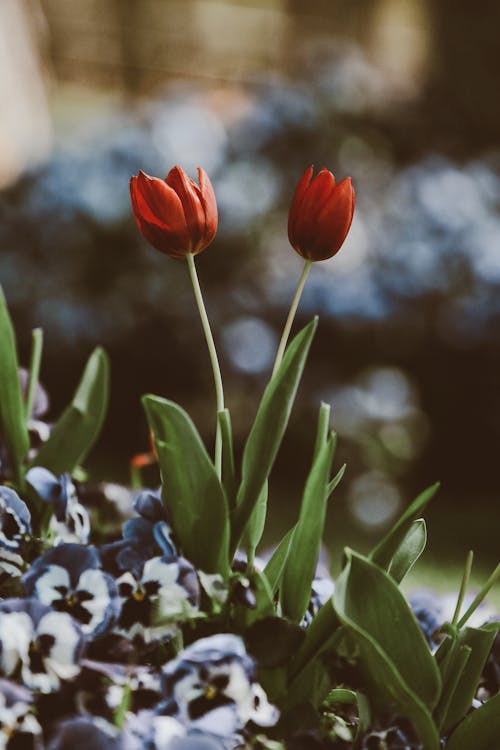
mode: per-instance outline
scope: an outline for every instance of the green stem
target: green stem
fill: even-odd
[[[37,385],[38,385],[43,345],[43,331],[40,327],[32,330],[32,344],[28,380],[25,401],[25,417],[27,423],[31,415]]]
[[[500,563],[495,569],[471,604],[466,612],[456,625],[460,630],[481,603],[490,590],[500,578]]]
[[[277,371],[282,360],[286,347],[293,322],[302,293],[306,281],[311,267],[312,261],[310,260],[306,260],[295,293],[283,331],[273,367],[272,376],[273,377]]]
[[[190,276],[207,344],[214,377],[216,396],[217,410],[217,414],[224,410],[224,401],[223,386],[219,363],[214,341],[201,290],[196,270],[194,259],[194,255],[190,253],[186,257]],[[215,460],[215,467],[219,478],[221,478],[222,456],[222,441],[220,424],[217,416],[216,423]]]
[[[459,619],[461,609],[468,585],[470,578],[474,554],[472,550],[469,551],[467,556],[459,593],[455,610],[452,621],[452,625],[456,625]]]

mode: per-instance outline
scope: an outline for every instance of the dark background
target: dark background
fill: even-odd
[[[45,327],[43,380],[50,393],[54,419],[70,397],[89,352],[97,343],[106,346],[112,361],[112,402],[103,436],[88,462],[93,477],[127,481],[130,456],[149,447],[138,397],[148,390],[179,401],[192,415],[209,445],[212,440],[213,383],[185,265],[164,257],[145,244],[135,228],[129,207],[128,180],[139,168],[162,178],[176,162],[193,175],[200,164],[212,178],[220,209],[220,228],[214,244],[198,258],[198,269],[221,358],[226,391],[240,450],[270,371],[279,334],[302,264],[286,240],[287,208],[296,183],[308,163],[330,168],[339,179],[351,174],[359,198],[351,234],[337,257],[313,268],[297,318],[297,328],[319,312],[321,325],[273,482],[274,526],[278,532],[293,521],[310,458],[317,407],[321,399],[331,402],[339,441],[337,464],[347,460],[348,470],[331,513],[332,539],[368,545],[413,494],[439,478],[444,486],[430,513],[430,554],[460,561],[472,545],[485,566],[499,555],[498,455],[500,423],[500,100],[498,96],[499,3],[419,0],[270,0],[176,0],[7,0],[0,8],[0,51],[6,57],[0,77],[3,106],[0,119],[0,275],[18,331],[21,359],[27,363],[31,327]]]

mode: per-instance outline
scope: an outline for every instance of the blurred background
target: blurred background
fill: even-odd
[[[330,511],[328,538],[337,558],[344,543],[369,547],[416,492],[439,478],[444,486],[428,514],[430,534],[427,570],[432,583],[434,559],[460,564],[470,546],[476,548],[479,567],[489,567],[498,555],[500,398],[500,100],[498,96],[500,4],[491,0],[472,4],[461,0],[163,0],[1,0],[0,15],[0,276],[16,325],[22,362],[27,365],[31,327],[46,329],[42,378],[51,396],[51,417],[56,418],[70,397],[92,347],[104,344],[112,361],[112,401],[103,436],[88,462],[92,477],[127,482],[130,456],[148,449],[148,436],[139,402],[142,392],[155,392],[180,402],[192,415],[209,446],[212,442],[214,396],[211,372],[185,264],[165,258],[144,243],[132,220],[128,194],[129,177],[140,169],[163,178],[173,164],[181,164],[193,177],[201,164],[213,180],[220,208],[220,227],[215,243],[198,258],[198,268],[218,347],[240,452],[270,371],[282,325],[303,264],[286,241],[287,208],[297,181],[307,165],[326,166],[340,179],[351,174],[358,195],[357,209],[350,236],[337,257],[313,267],[296,322],[297,329],[318,312],[321,324],[272,484],[273,533],[278,535],[293,523],[310,460],[318,402],[331,401],[339,443],[335,465],[349,464]],[[444,585],[456,588],[454,572]]]

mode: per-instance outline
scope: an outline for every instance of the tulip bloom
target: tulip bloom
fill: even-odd
[[[175,165],[164,180],[155,177],[151,177],[140,171],[138,175],[131,178],[130,185],[131,200],[134,216],[139,229],[148,242],[158,250],[173,258],[183,258],[189,254],[196,255],[206,248],[212,241],[217,230],[218,218],[216,199],[210,180],[203,169],[198,169],[198,185],[186,175],[183,169]]]
[[[330,258],[336,254],[342,245],[348,233],[353,217],[355,201],[355,193],[349,176],[337,185],[331,172],[324,167],[313,180],[313,169],[311,165],[305,172],[298,184],[289,212],[288,231],[289,241],[298,254],[308,261],[320,261]]]

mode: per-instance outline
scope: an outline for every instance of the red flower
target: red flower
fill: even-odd
[[[336,185],[334,175],[324,167],[312,181],[313,170],[312,166],[307,169],[299,182],[289,211],[288,234],[291,245],[303,258],[313,261],[325,260],[336,254],[342,245],[348,233],[353,217],[355,201],[355,195],[350,176]]]
[[[180,167],[175,166],[170,171],[165,180],[149,176],[140,170],[138,175],[131,178],[130,189],[132,206],[137,226],[146,239],[158,250],[174,258],[182,258],[189,254],[198,254],[210,244],[216,233],[218,221],[217,205],[212,185],[204,169],[198,168],[198,186]]]

